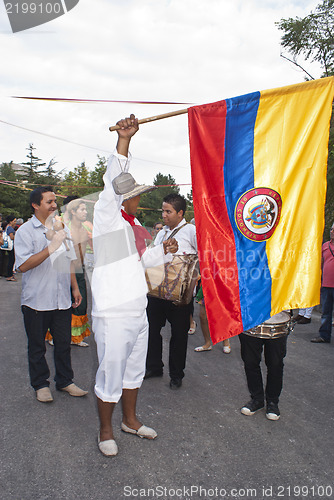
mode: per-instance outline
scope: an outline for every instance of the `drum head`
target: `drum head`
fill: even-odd
[[[280,324],[288,322],[290,319],[290,314],[284,311],[283,311],[279,313],[278,313],[270,318],[266,321],[265,320],[264,324]]]

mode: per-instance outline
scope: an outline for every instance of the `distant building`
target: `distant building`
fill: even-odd
[[[17,176],[21,176],[25,175],[29,172],[29,168],[26,166],[25,166],[12,162],[4,163],[2,163],[1,166],[4,166],[5,164],[10,165]]]

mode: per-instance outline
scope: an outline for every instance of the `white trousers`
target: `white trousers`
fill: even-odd
[[[141,316],[133,317],[92,317],[92,325],[96,342],[99,365],[96,375],[95,393],[98,398],[105,402],[110,402],[117,403],[121,397],[123,389],[135,389],[141,386],[145,372],[146,359],[148,340],[148,324],[146,310]]]
[[[308,319],[310,319],[312,314],[313,307],[308,308],[300,309],[299,310],[299,315],[304,317]]]

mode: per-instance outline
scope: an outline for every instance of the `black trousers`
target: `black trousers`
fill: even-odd
[[[13,277],[13,268],[15,260],[14,249],[12,249],[12,250],[8,252],[8,258],[7,273],[7,277]]]
[[[149,333],[148,350],[146,364],[146,369],[154,371],[163,369],[162,352],[162,342],[161,329],[165,324],[167,319],[171,325],[171,336],[169,346],[169,374],[172,379],[176,378],[181,379],[184,377],[184,370],[186,362],[186,356],[188,337],[188,332],[190,325],[191,304],[180,306],[175,306],[172,302],[152,297],[148,297],[148,303],[147,312],[149,324]]]
[[[71,364],[71,308],[64,310],[38,311],[30,308],[24,305],[22,308],[25,328],[28,339],[28,356],[30,380],[32,387],[36,390],[50,385],[48,380],[50,373],[48,365],[45,358],[46,347],[45,338],[46,332],[49,328],[53,338],[54,344],[54,349],[55,379],[57,389],[61,389],[72,383],[73,376],[73,372]]]
[[[0,276],[1,276],[5,275],[3,273],[3,264],[5,252],[6,251],[0,250]]]
[[[252,398],[261,401],[273,402],[277,404],[282,390],[283,382],[283,369],[284,365],[283,360],[286,354],[287,336],[284,336],[272,339],[265,339],[253,337],[242,333],[238,336],[241,344],[241,355],[244,365],[247,381],[249,391]],[[263,349],[265,362],[267,369],[267,374],[266,387],[264,392],[261,368],[260,366]]]

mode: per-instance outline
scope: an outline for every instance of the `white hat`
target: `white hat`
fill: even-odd
[[[133,189],[129,192],[125,194],[124,193],[123,200],[124,201],[128,200],[137,196],[154,190],[158,188],[156,186],[140,185],[135,182],[135,185]]]
[[[123,194],[123,201],[125,201],[142,194],[158,188],[155,186],[139,185],[135,180],[131,174],[123,172],[114,179],[112,183],[115,190],[116,194]]]

